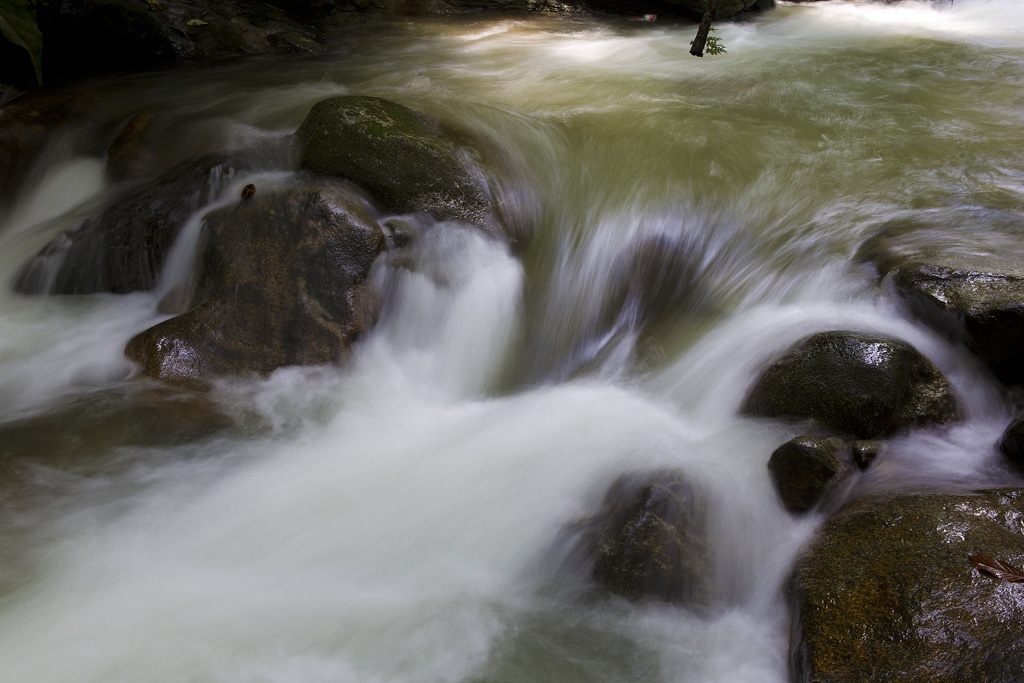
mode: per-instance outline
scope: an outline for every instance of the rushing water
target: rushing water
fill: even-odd
[[[79,97],[89,115],[56,134],[15,199],[0,207],[0,279],[9,284],[21,264],[53,236],[127,191],[105,181],[103,151],[120,123],[142,109],[161,116],[160,168],[213,148],[258,149],[270,157],[318,99],[341,93],[379,95],[430,113],[484,141],[515,241],[511,245],[455,224],[437,225],[414,244],[414,268],[383,258],[372,276],[391,301],[379,326],[360,343],[346,368],[283,369],[262,382],[224,380],[203,398],[161,390],[138,378],[121,351],[130,336],[158,321],[158,297],[186,275],[203,209],[185,232],[157,293],[46,298],[0,293],[0,665],[3,680],[75,683],[658,681],[778,682],[786,680],[788,626],[783,587],[788,568],[821,517],[794,519],[780,507],[766,475],[767,457],[800,427],[739,417],[736,410],[760,366],[808,333],[835,328],[880,332],[913,342],[951,378],[969,418],[951,429],[923,429],[898,438],[855,490],[911,486],[960,487],[1019,481],[1001,466],[993,445],[1011,416],[1009,401],[967,356],[909,318],[853,257],[863,240],[884,227],[910,226],[920,244],[978,254],[995,253],[1021,239],[1024,205],[1024,5],[1011,0],[944,3],[786,5],[749,21],[720,26],[728,54],[699,60],[686,55],[693,25],[539,18],[409,22],[347,36],[344,51],[324,57],[242,61],[219,67],[92,83]],[[595,596],[558,558],[559,529],[590,512],[611,480],[623,472],[667,465],[683,469],[709,496],[716,557],[714,606],[706,613]],[[678,278],[652,310],[642,292],[623,293],[631,261],[671,254],[669,273]],[[195,430],[159,429],[145,406],[154,397],[183,408]],[[254,177],[221,178],[225,199]],[[260,186],[288,181],[282,172],[261,172]]]

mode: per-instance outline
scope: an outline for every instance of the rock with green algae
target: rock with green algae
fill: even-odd
[[[1024,489],[1005,489],[962,495],[933,493],[860,501],[827,521],[816,541],[800,556],[789,583],[792,616],[791,655],[792,680],[798,683],[866,683],[871,680],[898,683],[984,681],[991,683],[1019,682],[1024,668],[1024,584],[1005,582],[972,567],[969,556],[983,553],[1020,567],[1024,565]]]
[[[472,172],[464,152],[444,135],[438,122],[405,106],[374,97],[340,96],[321,101],[314,105],[296,133],[302,146],[301,163],[304,168],[319,174],[348,180],[363,189],[386,211],[398,213],[426,212],[438,220],[455,220],[486,227],[494,223],[494,212],[479,174]]]
[[[582,556],[592,565],[591,576],[596,585],[606,591],[632,599],[654,599],[694,608],[707,607],[711,598],[712,555],[708,533],[706,502],[700,492],[679,472],[670,469],[622,475],[610,487],[596,513],[575,526]]]
[[[891,435],[910,426],[949,423],[957,418],[957,408],[951,385],[936,367],[913,347],[903,341],[846,331],[833,331],[815,334],[799,343],[766,369],[746,397],[742,409],[745,414],[766,417],[811,418],[823,426],[840,434],[860,439],[870,439]]]
[[[360,198],[348,189],[324,185],[263,191],[207,215],[203,231],[199,274],[186,312],[149,328],[128,341],[126,355],[141,365],[145,373],[171,383],[199,383],[219,375],[263,376],[283,366],[324,364],[340,361],[353,341],[374,323],[375,297],[364,281],[374,260],[385,244],[381,228],[368,216]]]

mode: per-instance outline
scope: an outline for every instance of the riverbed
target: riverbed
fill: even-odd
[[[329,55],[264,58],[96,81],[78,95],[90,114],[57,130],[14,199],[0,212],[0,439],[0,662],[4,680],[40,683],[319,683],[644,681],[778,683],[788,680],[789,615],[783,590],[788,570],[823,516],[793,517],[780,504],[765,469],[773,449],[801,432],[798,424],[739,416],[739,406],[761,368],[809,333],[838,329],[884,334],[913,343],[951,380],[966,417],[953,427],[920,428],[898,436],[849,494],[908,488],[955,490],[1022,483],[1001,461],[994,444],[1014,413],[1010,398],[967,352],[913,320],[860,254],[864,241],[886,230],[913,245],[980,256],[1019,253],[1024,225],[1024,6],[1010,0],[958,0],[954,3],[797,3],[718,28],[727,54],[696,59],[687,53],[696,25],[571,17],[420,19],[361,28]],[[51,239],[130,190],[105,176],[106,147],[116,127],[142,110],[161,117],[155,167],[162,170],[212,149],[256,150],[268,169],[221,179],[215,203],[234,201],[243,185],[274,186],[293,175],[271,163],[315,102],[340,93],[382,97],[427,113],[476,141],[510,231],[500,238],[454,222],[431,225],[412,246],[415,266],[382,257],[371,278],[388,296],[379,322],[341,367],[284,368],[263,379],[225,378],[197,398],[143,378],[122,353],[128,339],[162,319],[156,303],[189,273],[193,237],[210,205],[199,208],[155,292],[46,297],[14,295],[11,286],[22,264]],[[681,470],[708,495],[715,559],[713,606],[697,611],[600,595],[559,544],[566,526],[592,513],[610,482],[623,473],[663,467]],[[637,256],[669,253],[668,286],[622,295]],[[155,429],[139,406],[156,394],[183,408],[195,430]]]

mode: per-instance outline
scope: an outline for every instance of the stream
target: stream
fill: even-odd
[[[423,19],[355,31],[328,55],[262,58],[94,81],[79,89],[89,115],[57,130],[0,216],[0,678],[35,683],[567,683],[578,682],[782,683],[788,680],[789,617],[784,588],[794,558],[825,517],[790,515],[777,499],[765,466],[776,446],[801,433],[799,424],[739,416],[739,405],[761,369],[809,333],[840,329],[883,334],[912,343],[950,378],[967,418],[952,427],[916,429],[897,437],[850,494],[919,487],[955,490],[1021,483],[994,448],[1015,410],[999,385],[965,352],[911,318],[857,252],[870,236],[897,227],[922,246],[982,256],[1018,250],[1024,228],[1024,4],[1011,0],[943,2],[782,4],[774,11],[718,26],[727,54],[697,60],[687,53],[696,25],[547,16]],[[284,368],[261,380],[223,378],[199,398],[141,377],[122,352],[130,337],[160,321],[159,298],[189,276],[202,215],[253,182],[262,187],[289,182],[274,161],[315,102],[339,94],[372,95],[408,105],[483,140],[512,238],[504,240],[453,222],[430,227],[412,246],[416,268],[382,257],[370,277],[388,297],[381,320],[340,367]],[[44,297],[13,294],[18,269],[48,241],[123,196],[133,185],[106,180],[106,148],[122,123],[140,111],[155,112],[163,132],[153,152],[161,171],[213,149],[250,150],[265,160],[265,169],[220,179],[215,199],[192,216],[154,292]],[[565,526],[592,513],[618,475],[664,467],[680,468],[709,498],[714,558],[714,604],[702,612],[596,594],[558,544]],[[196,428],[186,433],[148,423],[153,394],[182,407]],[[630,289],[630,276],[653,261],[672,283]]]

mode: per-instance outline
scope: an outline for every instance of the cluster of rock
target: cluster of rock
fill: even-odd
[[[838,329],[803,339],[765,368],[746,396],[740,411],[753,417],[788,420],[808,432],[781,445],[773,452],[766,468],[783,507],[798,516],[814,509],[828,518],[813,542],[801,553],[786,585],[791,613],[791,677],[798,682],[1020,680],[1024,662],[1024,588],[974,567],[971,558],[984,553],[1010,565],[1024,566],[1024,489],[1003,489],[955,493],[931,491],[870,496],[850,501],[850,484],[886,450],[886,439],[910,429],[948,425],[961,417],[951,384],[935,365],[905,341]],[[660,471],[627,475],[612,485],[596,513],[570,527],[595,587],[627,598],[666,601],[699,611],[709,603],[710,554],[706,503],[682,471]],[[945,255],[929,257],[874,240],[861,251],[877,266],[887,292],[896,292],[910,313],[971,353],[996,379],[1011,387],[1024,380],[1024,271],[990,258],[983,264]],[[1024,467],[1024,417],[1013,420],[997,446],[1013,464]]]
[[[353,341],[376,322],[377,296],[366,283],[372,264],[389,243],[377,219],[381,212],[418,214],[495,231],[500,224],[480,171],[471,169],[470,153],[449,140],[437,121],[395,103],[368,97],[336,97],[316,104],[296,134],[300,171],[293,182],[267,190],[249,186],[235,202],[205,214],[199,241],[197,271],[188,286],[171,290],[161,303],[161,311],[178,314],[131,338],[125,352],[148,375],[176,384],[200,383],[218,375],[265,375],[283,366],[334,363],[344,358]],[[189,216],[219,194],[233,175],[253,169],[255,162],[246,155],[214,153],[178,167],[47,244],[21,271],[14,286],[21,293],[85,294],[99,292],[122,293],[154,289],[170,251]]]

